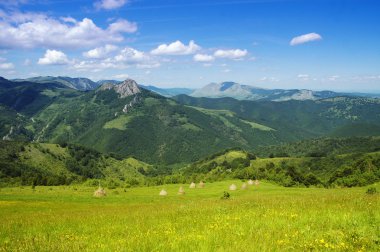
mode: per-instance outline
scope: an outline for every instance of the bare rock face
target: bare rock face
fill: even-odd
[[[127,79],[121,83],[116,85],[111,83],[107,83],[101,86],[100,89],[101,90],[113,90],[117,93],[119,94],[119,98],[123,98],[140,93],[141,91],[135,81],[131,79]]]

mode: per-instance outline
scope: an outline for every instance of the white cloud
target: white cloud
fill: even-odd
[[[304,81],[308,81],[310,78],[311,77],[307,74],[298,74],[297,77],[299,80]]]
[[[118,80],[124,80],[129,78],[129,75],[127,74],[118,74],[120,75],[115,75],[112,77]]]
[[[233,49],[231,50],[218,50],[214,52],[214,57],[218,58],[222,58],[235,59],[235,60],[244,58],[248,53],[248,51],[246,50],[237,49]]]
[[[115,61],[119,62],[134,63],[142,62],[147,61],[151,58],[143,52],[135,49],[134,48],[126,47],[117,55],[114,57]]]
[[[95,2],[94,6],[98,9],[104,9],[108,10],[115,9],[119,8],[125,5],[128,1],[126,0],[101,0],[96,2]]]
[[[9,70],[14,69],[14,65],[15,64],[6,62],[4,63],[0,63],[0,70]]]
[[[110,24],[108,28],[108,30],[112,33],[133,33],[137,31],[137,24],[134,22],[130,22],[127,20],[123,19],[119,19],[115,22]]]
[[[115,51],[119,48],[117,46],[109,44],[106,45],[102,47],[98,47],[96,48],[83,53],[83,56],[87,58],[98,59],[106,58],[110,53]]]
[[[313,41],[322,40],[322,36],[316,33],[309,33],[299,36],[295,37],[290,41],[290,45],[293,46],[309,42]]]
[[[38,60],[38,64],[43,65],[62,65],[69,64],[70,62],[67,57],[63,52],[55,50],[50,50],[48,49],[45,54],[43,58],[41,58]]]
[[[76,24],[77,22],[77,20],[71,17],[62,17],[60,18],[63,22]]]
[[[211,62],[215,60],[215,59],[212,55],[202,54],[196,54],[195,56],[194,54],[193,60],[197,62]]]
[[[156,55],[186,55],[193,54],[202,48],[196,44],[192,39],[187,46],[180,41],[178,40],[170,44],[162,44],[160,45],[155,49],[151,51],[151,54]]]
[[[105,58],[93,58],[93,60],[85,60],[75,63],[72,68],[79,71],[87,71],[96,72],[101,71],[107,69],[125,69],[131,67],[135,67],[140,69],[151,68],[156,68],[160,66],[160,63],[156,59],[144,52],[135,49],[130,47],[126,47],[116,53],[116,55],[111,57]]]
[[[124,68],[120,65],[115,64],[115,63],[110,61],[109,59],[106,59],[101,61],[87,60],[76,62],[72,67],[72,68],[78,71],[83,71],[98,72],[107,69],[122,69]]]
[[[123,34],[136,32],[137,28],[136,24],[123,19],[120,19],[112,23],[105,29],[98,26],[89,18],[78,21],[72,18],[66,18],[56,19],[40,13],[24,13],[16,12],[8,14],[4,12],[0,12],[0,47],[7,48],[34,48],[38,47],[71,48],[83,48],[109,43],[116,43],[124,40]]]
[[[232,71],[229,69],[224,69],[223,71],[224,73],[228,73]]]

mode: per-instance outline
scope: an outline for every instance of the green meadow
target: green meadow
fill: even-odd
[[[93,193],[97,188],[84,186],[26,187],[0,188],[0,251],[380,251],[380,193],[370,194],[366,193],[367,187],[336,189],[310,188],[285,188],[264,181],[257,186],[250,186],[245,190],[241,189],[242,182],[240,180],[206,183],[204,188],[189,189],[189,185],[184,185],[185,195],[177,195],[179,185],[169,185],[152,187],[120,188],[107,190],[107,196],[102,198],[94,198]],[[237,185],[237,191],[229,191],[228,186],[233,183]],[[159,196],[160,189],[166,189],[168,196]],[[228,199],[221,199],[225,190],[231,195]],[[372,186],[380,190],[380,184]]]

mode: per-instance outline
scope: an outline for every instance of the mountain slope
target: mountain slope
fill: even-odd
[[[203,111],[199,109],[181,105],[172,100],[163,97],[146,90],[138,88],[135,82],[128,80],[119,85],[105,84],[96,90],[83,93],[74,97],[61,97],[34,116],[34,121],[29,121],[26,127],[32,131],[35,141],[62,142],[74,142],[89,146],[103,152],[114,152],[124,156],[132,155],[141,160],[151,163],[160,163],[169,164],[194,161],[201,157],[229,147],[240,147],[249,148],[254,144],[275,144],[282,136],[275,131],[266,129],[264,125],[259,125],[247,120],[240,120],[232,114],[222,114],[218,111]]]
[[[62,146],[55,144],[0,141],[0,184],[43,185],[58,185],[82,182],[88,179],[101,179],[106,182],[106,185],[110,183],[143,183],[143,175],[138,171],[147,171],[154,168],[149,165],[133,158],[129,158],[120,160],[80,146],[72,145],[66,145]]]
[[[39,83],[45,84],[46,83],[52,83],[61,84],[65,86],[73,89],[85,91],[86,90],[92,90],[96,88],[102,84],[101,82],[95,82],[87,78],[75,78],[59,76],[58,77],[48,76],[40,76],[38,77],[34,77],[26,79],[18,79],[15,81],[25,81]]]
[[[57,97],[68,96],[72,96],[77,94],[75,91],[69,88],[62,84],[58,83],[37,83],[26,81],[22,81],[14,82],[7,80],[3,78],[0,78],[0,104],[8,107],[26,115],[30,116],[39,111],[55,100]]]
[[[192,178],[193,180],[214,181],[228,179],[240,179],[245,180],[252,179],[269,180],[285,186],[324,186],[329,187],[342,186],[349,187],[370,185],[380,180],[380,152],[356,153],[349,153],[342,155],[331,155],[327,157],[292,157],[270,158],[257,158],[254,154],[239,150],[228,150],[211,156],[196,162],[183,168],[179,173],[186,178]]]
[[[372,127],[379,127],[380,123],[380,100],[367,98],[356,98],[342,97],[313,101],[296,101],[294,100],[281,102],[261,101],[241,101],[230,98],[220,98],[216,99],[208,98],[196,98],[184,95],[174,97],[174,99],[185,105],[217,110],[228,110],[235,113],[238,117],[261,124],[281,132],[285,133],[288,138],[294,137],[299,139],[316,137],[327,135],[337,135],[341,127],[346,127],[350,126],[350,131],[355,137],[355,131],[360,129],[364,125],[372,125]],[[361,130],[362,135],[373,135],[372,132]],[[345,135],[349,134],[346,130]]]

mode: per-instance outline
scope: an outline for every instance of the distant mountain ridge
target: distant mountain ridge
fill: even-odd
[[[193,92],[194,92],[194,89],[184,88],[160,88],[155,86],[149,85],[139,85],[143,88],[151,91],[166,97],[171,97],[182,94],[189,95]]]
[[[336,97],[343,96],[356,96],[375,97],[372,95],[367,94],[351,93],[342,93],[330,91],[315,91],[304,89],[292,89],[288,90],[282,89],[267,89],[245,85],[233,82],[223,82],[219,83],[211,83],[207,85],[200,89],[195,90],[194,92],[188,95],[195,97],[218,98],[222,98],[227,97],[234,98],[239,100],[264,101],[277,101],[300,100],[300,101],[307,100],[316,100]]]
[[[96,88],[102,84],[95,82],[87,78],[75,78],[60,76],[55,77],[51,76],[37,76],[39,77],[35,77],[24,79],[18,79],[12,80],[17,82],[24,81],[32,82],[37,83],[55,83],[64,85],[70,88],[83,91],[96,89]]]
[[[172,97],[183,94],[194,97],[217,98],[221,98],[228,97],[240,100],[265,101],[312,100],[316,100],[344,96],[361,97],[380,98],[380,94],[354,93],[345,92],[323,91],[316,91],[305,89],[269,89],[240,84],[232,81],[216,83],[211,83],[199,89],[181,88],[162,88],[151,85],[145,85],[139,84],[139,86],[145,89],[156,93],[165,97]],[[114,80],[100,80],[95,82],[87,78],[76,78],[57,76],[59,77],[47,76],[40,76],[26,79],[16,79],[12,81],[20,82],[24,81],[47,84],[60,84],[73,89],[83,91],[93,90],[105,84],[109,83],[115,85],[122,83],[122,81]]]

